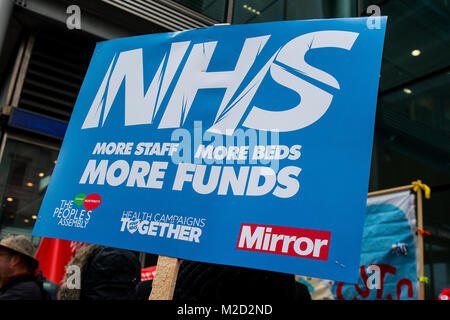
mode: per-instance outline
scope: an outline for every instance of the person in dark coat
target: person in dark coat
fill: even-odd
[[[57,295],[57,300],[137,300],[136,286],[141,281],[141,267],[138,259],[135,254],[127,250],[120,249],[89,244],[81,247],[72,258],[66,267],[66,271],[61,288]],[[78,288],[71,285],[71,277],[73,277],[73,266],[79,267],[80,273],[80,284]]]
[[[0,241],[0,300],[47,300],[49,297],[43,287],[43,280],[42,276],[36,277],[35,273],[39,263],[33,256],[33,245],[24,235],[8,235],[6,238]]]
[[[285,301],[298,302],[311,300],[311,297],[306,286],[297,282],[293,274],[289,274],[263,270],[199,262],[183,260],[178,273],[173,300],[180,301],[200,302],[205,301],[219,303],[225,301],[251,301],[255,302],[270,301]]]

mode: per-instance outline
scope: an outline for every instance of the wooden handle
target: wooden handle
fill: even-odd
[[[158,257],[156,269],[154,278],[152,284],[152,290],[148,300],[172,300],[176,283],[180,263],[178,259],[171,257],[159,255]]]

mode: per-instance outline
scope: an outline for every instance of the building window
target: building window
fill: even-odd
[[[349,17],[357,15],[356,2],[347,0],[333,1],[335,0],[308,0],[304,1],[292,0],[234,0],[233,24],[242,24],[263,22],[287,20],[296,20],[315,19],[328,18]]]
[[[196,11],[202,14],[219,22],[225,22],[228,2],[228,0],[173,0],[176,2],[188,8]]]
[[[9,233],[22,234],[30,238],[45,193],[58,156],[59,150],[18,140],[12,137],[6,137],[2,146],[2,154],[0,164],[0,193],[1,197],[0,218],[0,239],[4,238]],[[32,238],[33,244],[37,246],[40,240],[39,238]]]

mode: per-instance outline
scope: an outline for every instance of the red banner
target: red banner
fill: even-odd
[[[50,238],[42,238],[42,239],[34,257],[39,261],[39,268],[47,280],[60,284],[63,278],[65,271],[65,267],[72,257],[73,255],[84,243]]]

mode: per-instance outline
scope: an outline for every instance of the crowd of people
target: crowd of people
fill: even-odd
[[[82,246],[75,254],[66,266],[66,272],[61,284],[53,288],[45,285],[46,281],[39,271],[39,262],[33,255],[33,245],[24,235],[9,235],[4,239],[0,241],[0,300],[148,300],[152,289],[152,280],[141,281],[141,266],[139,260],[134,253],[126,250],[90,244]],[[268,271],[183,260],[178,273],[173,300],[186,301],[202,301],[219,302],[225,300],[235,300],[274,301],[278,300],[289,301],[312,300],[306,286],[296,281],[294,275]]]

